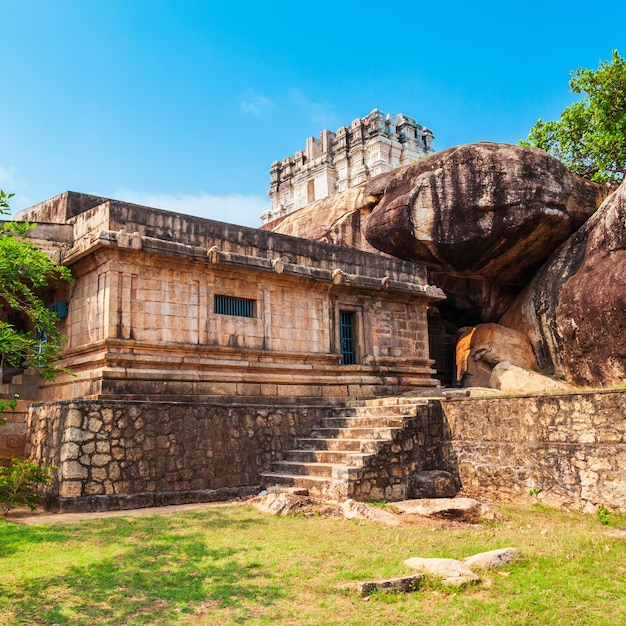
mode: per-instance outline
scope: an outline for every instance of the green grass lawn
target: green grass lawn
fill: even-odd
[[[609,625],[626,624],[626,540],[609,538],[597,517],[542,508],[499,508],[507,519],[481,526],[469,526],[452,530],[435,523],[395,528],[337,518],[281,518],[262,515],[250,506],[213,507],[201,512],[113,518],[49,525],[25,526],[0,522],[0,624],[125,624],[373,624],[472,624],[491,625],[514,624]],[[499,572],[485,574],[481,585],[453,591],[431,582],[413,594],[377,595],[365,599],[335,587],[351,580],[369,580],[411,573],[402,562],[410,556],[463,558],[474,553],[509,546],[520,548],[524,558]]]

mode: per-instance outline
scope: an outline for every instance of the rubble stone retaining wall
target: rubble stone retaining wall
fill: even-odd
[[[57,467],[55,485],[47,503],[49,509],[61,511],[102,510],[231,499],[258,491],[258,474],[293,444],[296,437],[307,434],[328,410],[323,407],[214,405],[204,404],[107,401],[69,401],[33,405],[30,409],[26,456],[44,465]]]
[[[6,423],[0,425],[0,465],[4,465],[9,464],[11,458],[22,458],[26,436],[27,408],[25,401],[18,401],[17,405],[14,409],[8,408],[4,410],[0,416]]]
[[[57,478],[47,507],[62,511],[101,510],[229,499],[248,495],[258,490],[259,475],[293,446],[297,437],[306,437],[322,418],[330,416],[331,406],[259,406],[216,404],[82,400],[31,405],[25,456],[43,465],[57,465]],[[408,486],[414,474],[427,470],[445,470],[458,479],[463,488],[479,498],[506,501],[538,502],[590,511],[600,504],[626,512],[626,389],[537,395],[431,400],[406,420],[405,429],[394,433],[392,441],[383,444],[363,468],[355,468],[348,491],[354,498],[397,500],[410,495]]]
[[[456,399],[441,402],[441,409],[450,432],[451,454],[448,465],[457,469],[463,488],[473,491],[479,496],[496,500],[528,501],[535,500],[548,504],[591,511],[600,504],[626,512],[626,389],[504,397]]]

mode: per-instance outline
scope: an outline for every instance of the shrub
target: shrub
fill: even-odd
[[[13,458],[10,466],[0,466],[0,506],[5,517],[11,508],[22,507],[26,506],[32,510],[36,509],[38,496],[37,487],[50,487],[53,478],[52,473],[56,468],[50,467],[41,467],[32,461]]]

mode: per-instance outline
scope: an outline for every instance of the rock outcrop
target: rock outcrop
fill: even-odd
[[[536,148],[490,143],[478,143],[448,149],[413,164],[376,177],[365,187],[365,196],[379,197],[380,201],[369,216],[365,231],[367,240],[377,249],[397,257],[431,265],[448,274],[487,280],[504,286],[523,286],[553,250],[581,225],[596,209],[596,199],[603,187],[572,174],[559,160]]]
[[[555,391],[564,391],[571,390],[571,386],[564,382],[552,378],[537,372],[519,367],[508,362],[501,362],[494,367],[489,380],[488,386],[506,393],[531,393]]]
[[[530,340],[541,369],[551,370],[577,385],[611,385],[626,382],[626,182],[606,199],[596,213],[558,249],[536,275],[502,319],[501,324],[524,332]]]
[[[466,331],[458,340],[456,352],[457,380],[462,381],[463,386],[490,387],[490,380],[494,367],[500,363],[508,362],[528,370],[538,366],[529,340],[524,333],[496,324],[490,323],[479,325]]]

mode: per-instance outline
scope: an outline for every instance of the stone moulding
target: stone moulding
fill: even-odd
[[[281,259],[272,259],[220,250],[216,245],[207,250],[201,247],[139,235],[135,232],[130,234],[123,231],[100,230],[96,238],[89,239],[88,243],[79,240],[74,248],[65,258],[65,262],[73,262],[99,248],[113,246],[130,248],[160,254],[172,255],[198,261],[227,266],[267,272],[274,272],[288,276],[306,278],[320,282],[355,288],[365,288],[383,291],[409,293],[415,295],[422,295],[430,300],[444,300],[446,297],[442,290],[434,286],[394,280],[388,276],[376,277],[359,274],[349,274],[338,268],[333,270],[300,264],[285,262]]]

